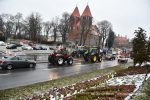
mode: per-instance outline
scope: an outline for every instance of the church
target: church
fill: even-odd
[[[97,46],[98,42],[98,33],[96,29],[97,29],[95,24],[94,26],[93,23],[93,18],[90,10],[89,5],[87,5],[82,14],[83,15],[80,15],[78,7],[76,6],[74,10],[71,15],[70,20],[70,31],[68,36],[68,40],[78,44],[81,45],[96,46]]]

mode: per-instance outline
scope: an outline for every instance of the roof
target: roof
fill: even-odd
[[[87,5],[82,15],[83,16],[87,16],[92,17],[92,16],[89,6]]]
[[[80,17],[80,15],[77,5],[72,14],[72,16],[79,17]]]

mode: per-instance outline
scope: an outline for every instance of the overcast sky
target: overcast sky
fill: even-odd
[[[107,20],[112,23],[114,32],[117,34],[127,35],[130,38],[134,36],[134,30],[138,28],[136,27],[141,27],[145,29],[148,32],[146,33],[150,33],[150,0],[0,0],[0,14],[5,13],[13,14],[14,16],[17,12],[21,12],[23,15],[25,17],[32,13],[33,12],[39,12],[41,15],[44,21],[52,20],[55,16],[62,16],[60,15],[64,12],[72,13],[77,4],[80,13],[81,15],[88,2],[88,4],[91,10],[92,15],[95,21],[96,22],[104,20]]]

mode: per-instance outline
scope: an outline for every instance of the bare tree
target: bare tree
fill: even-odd
[[[5,30],[4,25],[5,25],[3,17],[0,15],[0,32],[1,30],[4,34]]]
[[[70,26],[70,15],[66,12],[65,11],[62,15],[62,19],[61,17],[59,27],[59,32],[61,33],[62,37],[62,42],[65,43],[66,43],[66,38],[69,32]]]
[[[92,26],[92,17],[84,16],[82,18],[81,16],[80,25],[80,30],[81,28],[80,33],[80,45],[85,45],[85,44],[87,37],[91,30]]]
[[[19,39],[20,37],[21,39],[21,24],[22,18],[22,14],[18,12],[14,17],[14,26],[15,30],[14,28],[15,32],[14,30],[15,35],[15,39],[17,35]]]
[[[100,30],[100,32],[102,36],[102,48],[103,48],[105,44],[104,44],[108,36],[109,32],[112,27],[111,23],[106,20],[104,20],[100,22],[99,21],[97,25],[99,30]]]
[[[2,14],[1,16],[3,20],[4,24],[4,31],[5,29],[4,33],[5,39],[6,41],[8,37],[10,37],[13,32],[13,24],[14,26],[13,20],[13,16],[9,14]]]
[[[40,33],[42,28],[41,20],[41,16],[37,13],[33,13],[28,17],[26,23],[27,21],[26,25],[26,29],[27,28],[30,39],[34,41],[41,42],[41,40],[42,38]]]
[[[50,24],[52,28],[53,32],[54,36],[53,34],[54,38],[54,42],[56,42],[57,37],[57,33],[59,29],[59,18],[57,16],[55,19],[54,18]]]
[[[48,39],[48,36],[52,27],[51,23],[48,21],[43,23],[44,27],[44,30],[46,34],[46,38]]]

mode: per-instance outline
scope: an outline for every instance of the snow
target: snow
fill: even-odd
[[[130,75],[118,77],[114,77],[106,81],[106,84],[109,85],[135,85],[136,86],[135,90],[126,97],[125,100],[129,100],[132,95],[138,91],[143,82],[145,78],[146,74],[139,74],[135,75]],[[150,76],[150,74],[147,74],[146,81]]]

